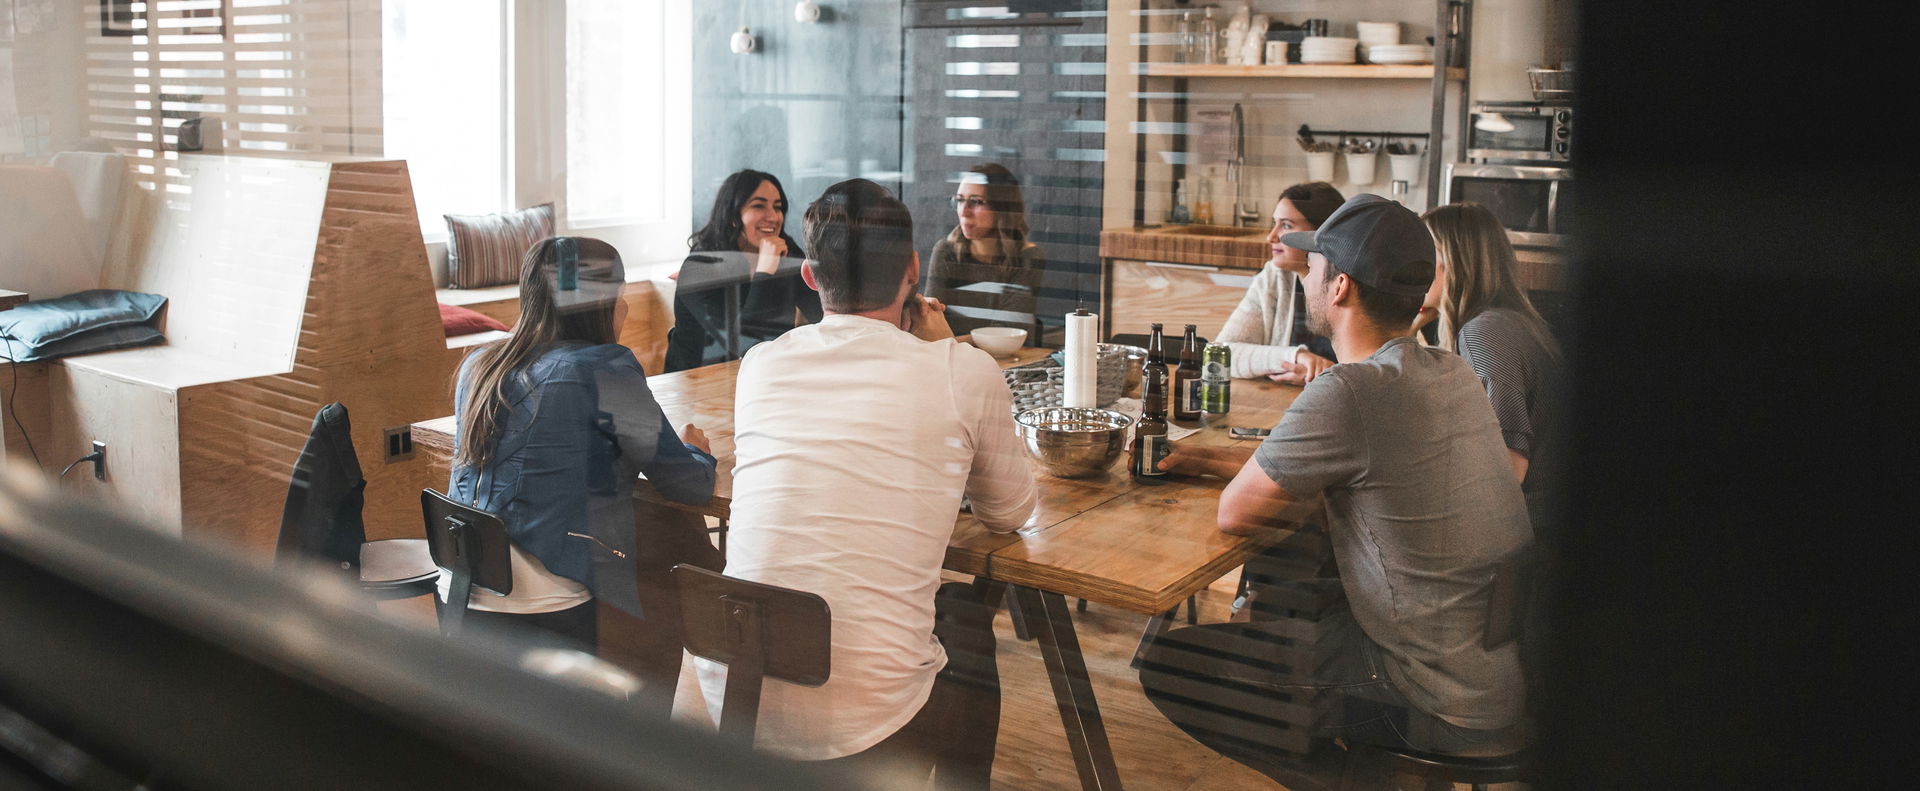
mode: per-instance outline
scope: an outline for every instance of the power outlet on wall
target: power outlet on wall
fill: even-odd
[[[385,461],[389,463],[411,459],[415,453],[409,425],[384,429]]]
[[[107,480],[106,443],[94,439],[91,444],[92,451],[97,457],[94,463],[94,475],[97,480],[103,481]]]

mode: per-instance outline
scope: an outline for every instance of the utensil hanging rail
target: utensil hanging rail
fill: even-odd
[[[1312,130],[1307,124],[1302,124],[1298,131],[1298,136],[1314,139],[1322,135],[1337,137],[1390,138],[1427,138],[1431,135],[1427,132],[1397,132],[1375,131],[1333,130]]]

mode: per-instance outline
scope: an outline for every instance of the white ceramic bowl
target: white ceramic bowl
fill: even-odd
[[[1361,21],[1356,23],[1357,37],[1360,43],[1370,45],[1394,45],[1400,43],[1400,27],[1398,22],[1375,22]]]
[[[996,357],[1009,357],[1022,347],[1027,335],[1027,330],[1018,328],[998,327],[982,327],[974,330],[971,334],[972,344]]]

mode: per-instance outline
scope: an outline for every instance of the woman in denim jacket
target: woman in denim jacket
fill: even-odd
[[[471,621],[545,630],[544,640],[592,651],[596,636],[597,599],[637,617],[642,616],[635,575],[638,546],[631,489],[641,473],[669,499],[692,505],[706,504],[713,492],[715,463],[703,434],[691,424],[676,434],[651,395],[644,372],[630,350],[616,342],[626,311],[620,292],[626,279],[615,249],[600,240],[556,236],[535,244],[527,253],[521,276],[521,314],[510,336],[467,357],[457,378],[455,449],[448,491],[451,498],[503,517],[511,544],[513,587],[508,596],[476,588],[470,598]]]

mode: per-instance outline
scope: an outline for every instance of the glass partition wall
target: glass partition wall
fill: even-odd
[[[73,171],[69,151],[122,157],[131,203],[76,186],[77,218],[106,217],[96,285],[180,284],[285,315],[240,315],[300,342],[246,393],[263,407],[219,451],[257,466],[249,485],[274,496],[195,499],[188,406],[151,422],[178,447],[163,461],[108,449],[115,474],[66,485],[125,502],[142,464],[168,468],[171,528],[264,557],[316,410],[331,401],[404,404],[351,434],[366,486],[364,539],[418,538],[420,489],[455,490],[475,459],[455,448],[469,426],[452,384],[502,339],[531,331],[523,277],[550,277],[557,294],[604,275],[613,343],[630,349],[648,406],[594,404],[622,453],[678,453],[707,466],[707,506],[674,500],[666,467],[627,470],[641,543],[592,560],[639,566],[639,604],[597,610],[599,656],[633,671],[687,722],[712,728],[725,684],[710,660],[680,662],[703,617],[745,619],[745,609],[680,610],[673,561],[751,576],[802,550],[761,535],[792,487],[735,460],[779,461],[763,442],[893,458],[884,474],[828,469],[807,480],[838,498],[792,519],[877,520],[873,539],[815,544],[826,566],[922,562],[915,583],[962,583],[957,590],[873,591],[768,572],[753,580],[819,594],[831,605],[833,672],[869,685],[813,698],[765,656],[760,747],[791,758],[838,759],[910,737],[951,748],[938,771],[960,777],[985,764],[994,788],[1311,788],[1352,768],[1324,723],[1370,705],[1419,736],[1403,749],[1509,755],[1510,718],[1437,717],[1441,704],[1390,687],[1362,704],[1282,687],[1344,646],[1375,662],[1389,627],[1350,614],[1356,589],[1340,530],[1344,517],[1288,510],[1286,526],[1239,535],[1226,485],[1253,453],[1285,454],[1288,408],[1341,359],[1320,289],[1334,274],[1272,232],[1316,230],[1349,198],[1376,194],[1406,220],[1464,197],[1506,195],[1476,240],[1540,315],[1522,323],[1550,361],[1566,283],[1555,200],[1572,194],[1571,156],[1524,162],[1473,141],[1499,141],[1509,114],[1568,141],[1553,20],[1548,0],[1363,0],[1346,4],[1161,0],[145,0],[0,0],[0,163]],[[919,278],[895,325],[913,331],[918,297],[938,299],[947,329],[997,358],[991,383],[992,429],[1022,483],[982,484],[985,450],[978,427],[914,435],[925,412],[977,407],[909,367],[848,368],[829,386],[802,378],[756,381],[750,362],[796,353],[783,373],[839,364],[777,342],[804,327],[823,333],[877,310],[817,280],[836,254],[879,246],[917,261]],[[192,248],[134,208],[142,194],[200,207],[217,161],[301,161],[312,269],[253,278],[305,294],[250,301],[221,290],[263,287],[160,255]],[[98,417],[44,369],[16,368],[28,392],[12,397],[4,453],[56,471]],[[971,693],[931,682],[902,694],[861,673],[882,651],[846,652],[871,622],[900,626],[930,663],[974,673]],[[1545,520],[1536,497],[1551,484],[1550,455],[1515,446],[1509,421],[1550,417],[1496,400],[1505,473],[1484,521]],[[1451,355],[1463,351],[1462,295],[1436,292],[1406,336]],[[929,549],[884,533],[888,518],[952,498],[959,521]],[[515,537],[514,573],[554,597],[582,596],[580,576]],[[1511,584],[1504,550],[1445,571],[1471,579],[1479,629]],[[862,709],[872,732],[816,744],[802,705]],[[1137,461],[1160,446],[1204,449],[1170,480]],[[791,410],[867,404],[837,419],[903,443],[896,448]],[[335,315],[343,279],[392,303]],[[1515,708],[1522,682],[1505,670],[1473,691]],[[224,321],[176,297],[175,329]],[[370,353],[415,334],[427,350],[364,364]],[[775,654],[814,645],[762,620]],[[432,385],[403,390],[324,383],[397,380],[396,370]],[[404,160],[386,182],[340,166]],[[254,206],[244,174],[219,187],[224,200]],[[35,274],[12,258],[0,270],[0,291]],[[966,714],[997,725],[981,739],[954,732]],[[946,629],[970,618],[987,631],[970,645]],[[478,315],[479,333],[456,332],[449,307]],[[385,608],[388,617],[433,623],[430,611]],[[937,455],[942,485],[914,478]],[[322,345],[326,333],[353,337],[350,352]],[[272,226],[277,213],[220,212]],[[1027,410],[1089,407],[1070,419]],[[800,617],[770,605],[752,618]]]

